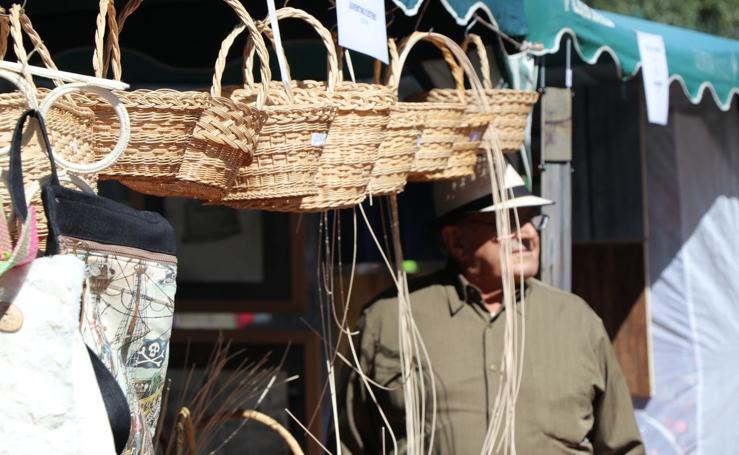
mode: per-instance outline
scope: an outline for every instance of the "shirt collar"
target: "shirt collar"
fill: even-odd
[[[453,278],[454,287],[456,292],[456,296],[448,298],[449,309],[452,316],[456,315],[466,304],[482,305],[482,292],[478,287],[471,283],[465,277],[454,264],[450,263],[447,266],[447,270]],[[520,302],[520,286],[516,285],[516,302]],[[524,282],[524,291],[527,296],[529,288],[528,281]]]

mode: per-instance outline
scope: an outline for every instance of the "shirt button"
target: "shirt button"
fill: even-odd
[[[489,367],[492,372],[496,372],[497,368],[495,364],[491,364],[490,367]]]

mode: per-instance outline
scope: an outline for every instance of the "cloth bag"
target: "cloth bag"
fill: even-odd
[[[83,262],[74,256],[57,256],[35,259],[38,249],[35,209],[26,207],[25,196],[13,197],[15,213],[23,224],[16,245],[12,244],[5,214],[0,210],[0,346],[0,391],[0,454],[35,454],[39,453],[104,455],[117,453],[104,398],[96,378],[96,367],[79,331],[80,302],[85,275]],[[18,178],[14,179],[11,171],[10,187],[19,184],[21,189],[15,192],[24,193],[19,161],[22,129],[26,119],[31,115],[27,112],[20,118],[14,134],[11,150],[11,168],[15,159]],[[48,139],[44,132],[43,137],[48,150]]]
[[[163,216],[155,212],[138,211],[119,203],[96,195],[65,188],[57,183],[45,186],[42,191],[42,198],[48,221],[47,254],[72,255],[84,261],[86,274],[81,323],[82,337],[115,377],[126,394],[132,417],[131,432],[125,454],[153,453],[153,439],[159,416],[169,354],[169,342],[173,319],[177,266],[175,251],[176,240],[173,228]]]

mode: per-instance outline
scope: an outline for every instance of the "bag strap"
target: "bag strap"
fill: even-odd
[[[116,453],[123,453],[130,434],[132,420],[129,406],[125,395],[115,378],[95,353],[88,346],[87,350],[92,365],[108,416],[115,445]]]
[[[22,222],[27,219],[28,210],[24,186],[21,152],[23,137],[23,130],[27,119],[32,118],[36,120],[36,124],[42,140],[42,146],[49,159],[51,172],[51,184],[59,185],[59,181],[55,161],[52,154],[51,147],[46,128],[42,115],[36,109],[29,109],[22,114],[17,123],[13,133],[10,149],[9,178],[9,191],[13,207],[15,213]]]

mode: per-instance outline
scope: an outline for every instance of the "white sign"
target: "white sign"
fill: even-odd
[[[636,31],[642,67],[642,72],[647,110],[648,122],[667,126],[669,107],[669,73],[663,36]]]
[[[339,43],[341,47],[356,51],[376,58],[387,64],[388,60],[388,54],[385,9],[385,0],[337,0],[336,5]]]

